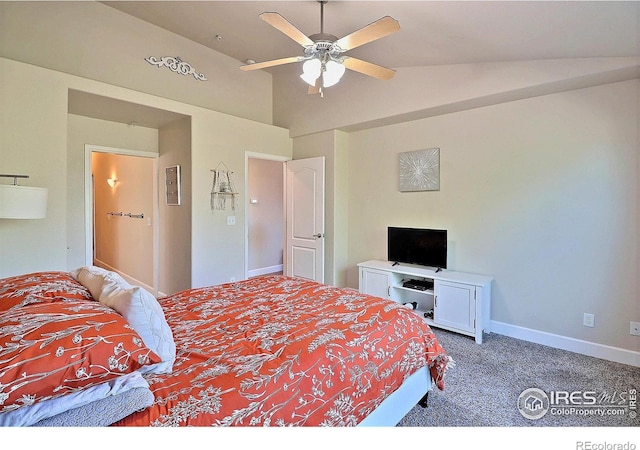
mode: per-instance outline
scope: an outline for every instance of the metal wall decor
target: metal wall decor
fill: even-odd
[[[182,75],[192,75],[196,80],[203,81],[208,81],[204,74],[196,72],[196,70],[188,63],[182,60],[178,57],[174,57],[166,56],[159,59],[153,56],[145,58],[148,63],[160,67],[166,67],[175,72]]]
[[[399,188],[401,192],[428,191],[440,190],[440,148],[431,148],[429,149],[399,153]]]
[[[173,205],[177,206],[181,205],[181,182],[180,165],[175,166],[165,168],[166,205]]]
[[[232,210],[236,210],[236,201],[235,196],[238,194],[233,181],[233,172],[228,169],[224,162],[220,162],[216,168],[210,171],[214,173],[211,194],[210,205],[212,210],[225,210],[227,206],[227,200],[230,201]]]

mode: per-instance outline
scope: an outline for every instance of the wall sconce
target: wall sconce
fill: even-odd
[[[9,219],[41,219],[46,217],[48,190],[49,189],[25,186],[19,186],[17,182],[18,178],[29,178],[29,175],[16,175],[0,174],[0,177],[14,178],[13,185],[0,184],[0,218]]]
[[[107,182],[110,187],[113,188],[116,186],[117,182],[118,181],[114,178],[110,178],[106,180],[108,181]]]

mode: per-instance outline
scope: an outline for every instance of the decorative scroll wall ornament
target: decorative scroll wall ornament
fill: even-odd
[[[172,57],[166,56],[159,59],[153,56],[151,56],[144,59],[149,63],[158,67],[166,67],[175,72],[182,75],[192,75],[196,80],[207,81],[205,75],[201,73],[197,73],[195,69],[188,63],[182,60],[178,57]]]
[[[399,188],[401,192],[424,191],[432,191],[440,189],[440,152],[439,148],[431,148],[431,149],[412,151],[399,154]]]

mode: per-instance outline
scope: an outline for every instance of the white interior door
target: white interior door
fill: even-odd
[[[288,161],[286,171],[286,181],[285,274],[317,281],[324,282],[324,233],[325,217],[324,203],[325,181],[325,157],[310,158]]]

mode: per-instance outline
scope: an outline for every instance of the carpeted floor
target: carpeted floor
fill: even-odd
[[[640,427],[640,417],[635,417],[629,397],[634,391],[640,391],[640,368],[603,360],[495,334],[487,334],[482,345],[477,345],[472,338],[433,328],[446,352],[455,360],[455,366],[447,371],[444,391],[432,390],[429,397],[429,405],[426,409],[416,406],[398,423],[399,427],[452,427],[456,426],[497,427]],[[574,399],[597,404],[584,408],[574,405],[580,412],[564,408],[554,408],[554,402],[550,402],[547,414],[538,419],[524,418],[518,408],[518,398],[523,391],[530,388],[538,388],[550,396],[552,391],[576,392]],[[640,414],[640,400],[636,406]],[[621,410],[624,415],[614,415]],[[591,392],[582,398],[583,392]]]

